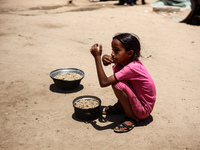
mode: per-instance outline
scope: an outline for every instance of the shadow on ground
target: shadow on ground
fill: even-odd
[[[124,119],[124,115],[108,115],[108,116],[100,114],[98,118],[95,120],[88,120],[90,121],[80,120],[78,117],[77,119],[75,112],[72,116],[73,119],[80,122],[89,123],[97,130],[102,131],[100,130],[113,129]],[[153,118],[150,114],[150,116],[140,121],[135,127],[146,126],[152,122],[153,120]],[[100,111],[102,111],[102,109],[106,106],[101,106]],[[101,125],[104,123],[106,123],[106,125]],[[111,122],[110,123],[110,124],[107,123]]]
[[[81,91],[84,87],[81,83],[76,89],[70,90],[63,90],[58,88],[55,84],[51,84],[49,88],[50,90],[50,91],[58,93],[66,94],[73,93]]]

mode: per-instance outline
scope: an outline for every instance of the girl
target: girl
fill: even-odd
[[[119,133],[130,131],[140,120],[145,118],[149,116],[153,109],[156,98],[156,91],[154,82],[147,70],[138,58],[140,57],[140,43],[136,35],[128,33],[122,33],[114,36],[111,44],[112,48],[111,56],[105,54],[102,58],[102,63],[106,66],[112,63],[116,64],[113,67],[114,74],[109,77],[107,77],[103,69],[101,61],[102,49],[102,45],[99,45],[99,49],[97,44],[93,45],[90,50],[95,60],[99,82],[101,87],[105,87],[111,85],[116,96],[118,101],[115,105],[106,107],[103,109],[102,113],[108,115],[118,114],[125,113],[124,121],[114,128],[114,132],[121,132]]]

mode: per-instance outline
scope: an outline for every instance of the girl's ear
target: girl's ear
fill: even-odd
[[[134,52],[135,51],[131,50],[129,52],[128,50],[128,55],[129,57],[133,57]]]

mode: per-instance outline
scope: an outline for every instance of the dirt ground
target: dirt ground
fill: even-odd
[[[68,4],[68,2],[63,0],[36,0],[32,1],[28,0],[0,0],[0,97],[0,150],[64,150],[68,149],[101,150],[115,149],[116,150],[127,149],[153,150],[157,149],[162,150],[196,150],[200,149],[200,94],[199,90],[200,80],[200,30],[199,26],[188,25],[184,23],[179,23],[178,21],[185,18],[191,9],[182,9],[178,12],[154,12],[150,5],[154,0],[146,0],[147,5],[141,5],[141,1],[137,1],[138,5],[131,7],[113,5],[118,1],[91,2],[87,0],[73,0],[72,4]],[[94,60],[89,51],[91,46],[97,42],[103,44],[103,54],[111,54],[111,40],[114,35],[120,32],[129,32],[137,34],[140,38],[142,47],[142,56],[140,59],[146,67],[152,76],[155,82],[157,91],[157,100],[151,116],[142,122],[130,132],[123,134],[118,134],[113,132],[113,128],[119,123],[123,116],[108,117],[108,122],[102,122],[100,118],[92,122],[85,122],[77,119],[74,113],[72,102],[76,97],[84,95],[91,95],[99,97],[102,102],[102,107],[114,104],[116,100],[111,88],[112,87],[100,88],[98,81]],[[68,91],[58,90],[49,75],[50,72],[59,68],[79,68],[85,72],[85,76],[76,90]],[[111,66],[105,67],[106,75],[111,75],[112,71]]]

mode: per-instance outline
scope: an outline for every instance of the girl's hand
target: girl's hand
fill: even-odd
[[[113,60],[112,57],[108,55],[104,55],[102,58],[102,63],[103,61],[104,66],[107,66],[111,64],[112,62],[113,64]]]
[[[97,43],[95,44],[91,47],[90,51],[94,58],[95,58],[102,55],[102,44],[101,46],[100,44],[98,49],[98,44]]]

